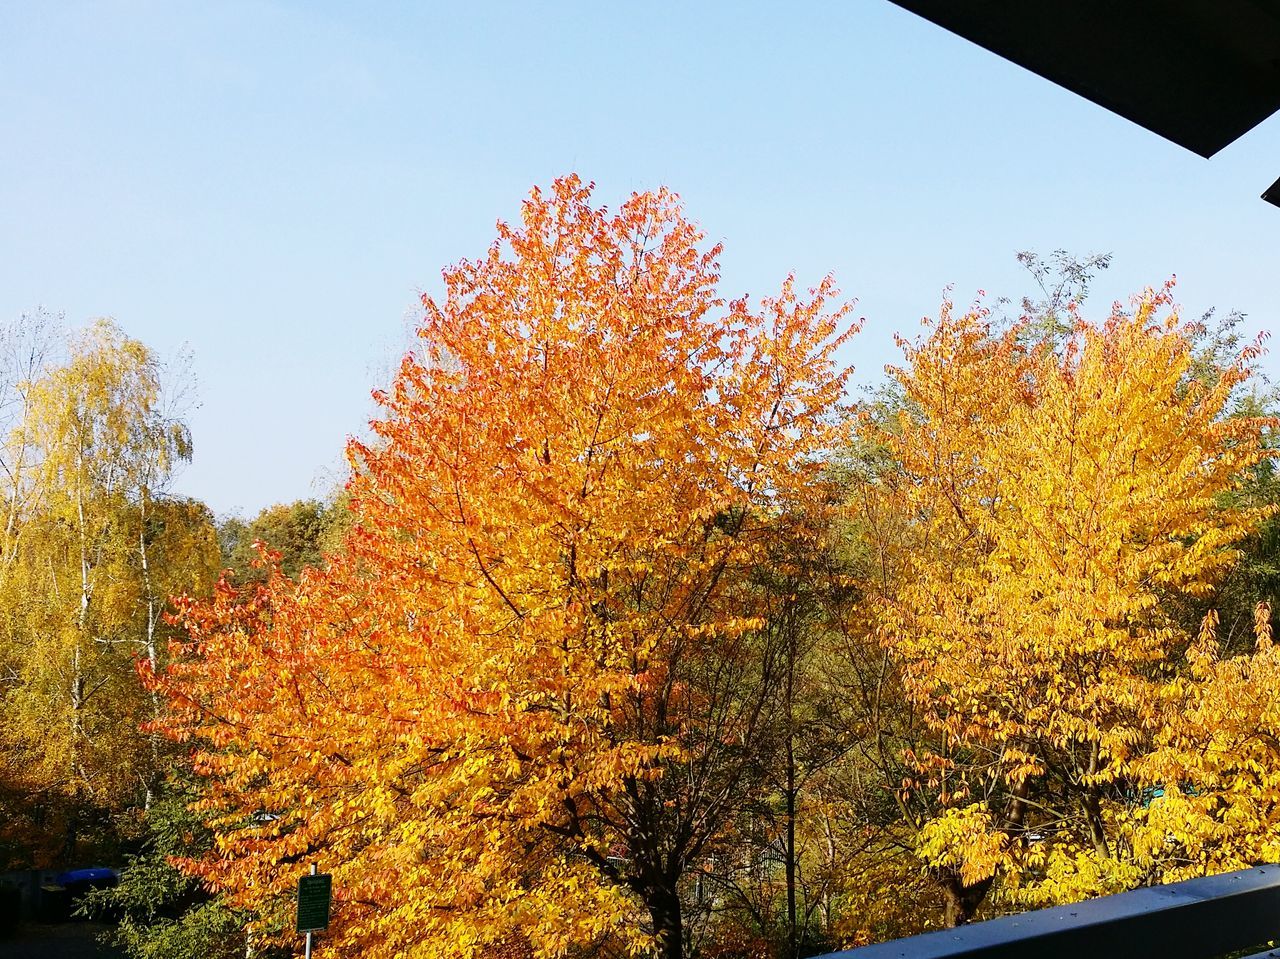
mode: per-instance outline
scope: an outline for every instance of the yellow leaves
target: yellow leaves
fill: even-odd
[[[153,707],[135,673],[135,662],[160,663],[168,633],[163,615],[170,592],[204,592],[216,574],[217,546],[210,513],[201,505],[164,496],[173,466],[190,456],[190,436],[184,423],[165,414],[156,355],[105,320],[69,340],[63,362],[41,367],[40,350],[32,350],[20,382],[8,381],[1,405],[10,414],[0,444],[8,516],[0,532],[0,668],[10,678],[0,710],[0,749],[35,811],[54,824],[60,801],[116,814],[141,806],[148,790],[159,782],[158,751],[140,727],[154,719]]]
[[[954,318],[948,305],[930,339],[905,351],[912,365],[898,375],[910,401],[894,432],[872,430],[905,467],[911,481],[893,493],[917,520],[905,563],[911,571],[896,599],[908,620],[885,637],[921,669],[912,674],[923,702],[940,683],[1007,699],[1011,713],[1026,715],[1035,705],[1026,698],[1047,698],[1061,709],[1093,714],[1094,737],[1104,729],[1097,680],[1115,668],[1121,674],[1161,657],[1180,640],[1156,620],[1157,588],[1201,595],[1234,556],[1231,546],[1256,525],[1260,513],[1218,509],[1216,501],[1237,484],[1241,469],[1264,458],[1260,421],[1231,425],[1232,444],[1224,446],[1224,404],[1237,372],[1224,371],[1222,387],[1199,392],[1182,387],[1191,361],[1190,346],[1172,320],[1157,325],[1145,321],[1159,304],[1144,300],[1137,317],[1114,316],[1099,328],[1082,323],[1065,354],[1019,348],[1014,333],[992,338],[980,313]],[[1089,661],[1073,690],[1063,684],[1063,673]]]
[[[1261,654],[1266,654],[1272,646],[1273,642],[1271,623],[1271,607],[1269,602],[1261,601],[1255,605],[1253,625],[1256,642],[1255,651]]]
[[[968,886],[1005,869],[1002,885],[1028,905],[1121,889],[1163,871],[1239,861],[1275,828],[1265,803],[1239,796],[1260,791],[1270,749],[1256,731],[1266,727],[1249,691],[1273,683],[1263,655],[1249,666],[1218,662],[1212,617],[1196,640],[1170,614],[1171,597],[1202,600],[1237,558],[1236,546],[1270,511],[1234,503],[1245,472],[1271,455],[1262,441],[1273,420],[1230,416],[1232,391],[1247,378],[1246,357],[1202,382],[1193,379],[1193,335],[1171,315],[1159,317],[1168,295],[1148,294],[1131,317],[1118,312],[1099,325],[1079,320],[1062,350],[1022,343],[1018,328],[994,334],[978,309],[959,317],[948,304],[921,342],[903,345],[908,365],[894,372],[905,398],[895,422],[865,422],[866,443],[886,450],[898,470],[872,491],[874,516],[897,516],[880,562],[890,571],[876,615],[879,637],[900,665],[906,694],[954,758],[954,769],[910,785],[923,801],[940,803],[922,829],[919,853],[934,870],[956,874]],[[983,783],[986,806],[966,806],[956,782]],[[1270,649],[1267,611],[1261,611],[1259,650]],[[1142,795],[1163,788],[1166,798],[1145,807]]]
[[[1034,882],[1020,882],[1016,879],[1002,887],[999,898],[1019,909],[1034,909],[1062,903],[1070,903],[1132,889],[1143,882],[1147,875],[1145,867],[1140,863],[1099,855],[1097,851],[1070,844],[1039,847],[1033,843],[1027,856],[1027,866],[1036,877]]]
[[[1268,635],[1268,618],[1263,608],[1254,622],[1259,641],[1254,653],[1221,659],[1213,635],[1216,617],[1207,617],[1201,636],[1188,653],[1190,671],[1169,684],[1151,750],[1130,764],[1134,776],[1160,786],[1160,798],[1151,802],[1134,836],[1135,855],[1159,866],[1168,881],[1212,871],[1238,868],[1274,854],[1280,829],[1280,757],[1275,743],[1280,742],[1280,713],[1275,704],[1280,693],[1280,665]]]
[[[954,869],[966,885],[974,885],[993,876],[1008,860],[1009,836],[996,828],[985,804],[979,803],[961,807],[951,807],[924,824],[917,834],[917,855],[932,869]]]

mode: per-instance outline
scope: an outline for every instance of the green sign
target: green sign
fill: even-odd
[[[330,874],[315,874],[301,877],[298,882],[297,907],[297,932],[301,933],[324,930],[328,927],[330,908],[332,878]]]

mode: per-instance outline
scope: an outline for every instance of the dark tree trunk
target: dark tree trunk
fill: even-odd
[[[655,934],[659,940],[659,950],[657,954],[662,959],[683,959],[683,936],[681,906],[679,899],[674,890],[659,888],[650,891],[647,903],[652,920]]]
[[[797,959],[799,952],[799,938],[797,900],[797,865],[796,834],[797,792],[793,748],[790,733],[787,744],[787,784],[785,792],[786,810],[786,844],[785,877],[787,893],[788,959]]]
[[[793,634],[789,642],[785,693],[787,729],[785,747],[785,809],[786,823],[785,846],[785,878],[787,898],[787,959],[797,959],[800,950],[797,902],[797,869],[796,824],[798,790],[795,753],[794,698],[795,643]]]
[[[77,860],[77,849],[79,844],[80,832],[79,796],[75,795],[73,799],[68,813],[63,840],[62,861],[69,866],[75,865]]]
[[[944,897],[944,917],[946,926],[954,928],[966,924],[970,921],[985,898],[993,880],[987,879],[973,885],[965,885],[955,876],[944,876],[941,883]]]

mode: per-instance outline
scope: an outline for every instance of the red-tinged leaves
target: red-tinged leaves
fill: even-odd
[[[502,224],[487,255],[445,270],[443,298],[425,297],[420,353],[406,356],[392,385],[374,396],[383,411],[369,441],[351,443],[353,526],[342,552],[296,585],[275,574],[261,590],[239,594],[224,585],[211,603],[183,606],[191,638],[168,674],[153,681],[170,702],[169,730],[201,744],[195,759],[208,784],[203,807],[218,825],[218,856],[188,865],[239,904],[280,913],[306,861],[333,872],[338,905],[323,950],[334,956],[477,956],[521,948],[542,957],[605,942],[641,952],[654,944],[643,919],[645,843],[710,843],[727,813],[726,800],[684,771],[736,755],[755,714],[726,710],[715,667],[748,670],[764,609],[749,574],[766,556],[783,508],[819,495],[814,460],[843,439],[840,409],[845,379],[834,354],[852,330],[830,279],[805,296],[789,281],[757,310],[718,296],[716,256],[667,190],[634,195],[615,213],[590,205],[590,187],[570,176],[525,201],[519,225]],[[629,851],[621,877],[607,856],[617,847]]]

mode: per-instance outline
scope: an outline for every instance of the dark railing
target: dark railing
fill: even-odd
[[[831,954],[820,959],[1026,959],[1142,959],[1211,959],[1260,949],[1252,959],[1280,955],[1265,948],[1280,937],[1280,865],[1266,865],[1242,871],[1142,889],[1066,906],[1044,909]]]

